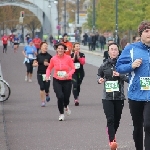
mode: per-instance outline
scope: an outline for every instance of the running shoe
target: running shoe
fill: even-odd
[[[45,107],[46,105],[46,103],[44,102],[42,102],[41,107]]]
[[[25,75],[25,81],[29,80],[28,79],[27,75],[26,77]]]
[[[74,101],[75,105],[75,106],[79,106],[79,100],[77,99]]]
[[[117,150],[117,143],[114,141],[110,142],[109,141],[109,145],[111,149],[112,150]]]
[[[50,100],[50,96],[48,95],[46,95],[46,101],[49,102]]]
[[[64,121],[65,117],[64,114],[60,114],[59,119],[59,121]]]
[[[69,116],[71,113],[71,111],[67,105],[67,108],[64,108],[64,110],[67,116]]]

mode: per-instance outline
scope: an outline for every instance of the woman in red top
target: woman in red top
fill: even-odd
[[[55,48],[57,52],[56,55],[51,58],[49,65],[46,71],[46,81],[48,81],[50,74],[53,68],[54,68],[53,83],[54,92],[56,93],[56,96],[58,100],[58,108],[60,113],[59,120],[60,121],[64,121],[64,110],[66,114],[69,115],[71,114],[71,112],[68,106],[69,104],[69,100],[71,93],[72,80],[72,76],[75,71],[74,63],[73,62],[70,56],[66,55],[65,52],[65,51],[67,48],[64,44],[60,43],[56,45],[55,44]]]

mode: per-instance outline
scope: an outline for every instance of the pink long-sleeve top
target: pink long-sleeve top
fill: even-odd
[[[61,57],[56,54],[56,55],[51,58],[49,65],[46,71],[46,77],[49,77],[52,70],[54,67],[54,73],[53,77],[60,80],[70,80],[72,79],[72,76],[75,71],[74,63],[73,62],[70,56],[69,56],[65,54]],[[58,74],[61,72],[66,72],[68,74],[68,78],[66,79],[64,79],[62,76],[61,78]]]

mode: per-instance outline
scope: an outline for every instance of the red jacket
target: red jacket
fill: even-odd
[[[33,42],[36,48],[40,48],[40,46],[41,42],[42,42],[40,38],[35,38],[34,37]]]
[[[71,80],[72,78],[72,76],[75,71],[74,63],[73,62],[70,56],[69,56],[65,54],[63,54],[65,55],[61,57],[57,55],[56,55],[51,58],[50,63],[46,71],[46,77],[49,77],[52,69],[54,68],[54,73],[53,77],[60,80]],[[68,77],[69,78],[65,79],[61,76],[64,76],[60,73],[65,72],[68,74]]]
[[[64,52],[66,53],[64,54],[70,55],[73,48],[73,47],[72,43],[68,41],[66,42],[62,41],[63,44],[67,46],[68,50]]]
[[[3,36],[2,38],[2,42],[3,44],[7,44],[9,39],[8,38],[7,36]]]

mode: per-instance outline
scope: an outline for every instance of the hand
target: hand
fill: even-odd
[[[49,78],[50,77],[45,77],[45,81],[48,82]]]
[[[136,59],[132,64],[132,68],[134,69],[138,67],[140,67],[140,66],[142,63],[142,59]]]
[[[118,72],[114,71],[113,72],[113,76],[119,76],[120,74]]]
[[[46,61],[44,61],[44,65],[47,66],[50,64]]]
[[[101,84],[104,82],[104,78],[101,78],[97,81]]]

